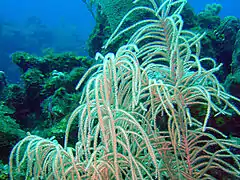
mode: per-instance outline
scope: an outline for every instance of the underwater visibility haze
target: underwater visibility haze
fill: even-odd
[[[50,1],[46,0],[39,1],[21,0],[20,2],[16,0],[2,0],[0,3],[0,18],[1,40],[0,42],[1,64],[0,70],[4,70],[10,82],[17,82],[19,79],[18,69],[15,64],[11,63],[11,54],[17,51],[24,51],[38,55],[42,55],[45,49],[50,48],[56,52],[62,52],[71,51],[83,55],[87,55],[86,42],[95,24],[95,21],[84,3],[80,0],[72,0],[70,4],[68,1],[60,0],[59,1],[53,0]]]
[[[137,179],[177,179],[181,180],[212,179],[222,180],[229,179],[240,179],[240,11],[239,13],[240,2],[236,0],[113,0],[43,0],[39,1],[21,0],[1,0],[0,5],[0,173],[0,180],[39,179],[93,179],[97,180],[104,179],[122,180]]]

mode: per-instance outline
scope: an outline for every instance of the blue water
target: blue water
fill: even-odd
[[[94,26],[95,22],[93,18],[87,9],[85,4],[80,0],[1,0],[0,3],[0,70],[5,71],[10,82],[17,82],[19,79],[19,75],[18,68],[11,63],[10,55],[16,51],[24,51],[35,54],[40,55],[45,48],[52,47],[55,52],[73,51],[74,52],[83,55],[87,55],[86,41]],[[198,12],[204,9],[205,4],[210,3],[221,3],[223,6],[220,16],[224,17],[228,15],[233,15],[240,18],[240,0],[189,0],[190,3],[194,8]]]
[[[220,15],[222,18],[228,16],[235,16],[239,18],[240,18],[240,0],[188,0],[188,1],[194,8],[196,12],[203,11],[206,4],[216,3],[221,4],[223,8],[221,12],[220,11]]]
[[[69,1],[65,0],[1,0],[0,3],[0,69],[6,73],[9,81],[14,82],[19,81],[19,75],[18,68],[11,63],[10,55],[16,51],[24,51],[39,55],[40,55],[45,48],[52,47],[55,52],[73,51],[74,52],[83,55],[87,55],[86,41],[94,26],[95,22],[85,5],[81,0],[73,0]]]

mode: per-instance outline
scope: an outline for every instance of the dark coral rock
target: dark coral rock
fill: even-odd
[[[58,54],[52,53],[46,54],[46,55],[42,57],[34,56],[28,53],[24,52],[17,52],[12,54],[12,60],[15,64],[19,66],[22,71],[25,72],[29,69],[35,68],[39,70],[43,74],[51,73],[54,70],[65,72],[70,72],[74,67],[78,67],[82,66],[87,68],[88,67],[92,64],[92,59],[84,56],[76,56],[74,53],[68,52]]]
[[[101,52],[102,48],[102,47],[104,44],[105,40],[107,40],[109,36],[110,33],[111,35],[111,32],[109,24],[107,21],[107,20],[106,16],[105,16],[98,11],[96,20],[96,24],[93,30],[88,39],[88,52],[89,56],[94,57],[97,52]]]
[[[14,110],[13,110],[6,106],[7,105],[3,102],[0,102],[0,122],[1,126],[0,131],[0,159],[4,160],[4,162],[7,162],[8,160],[9,154],[12,147],[17,141],[25,136],[25,133],[20,127],[16,122],[17,121],[10,116],[14,113]]]
[[[222,20],[220,25],[214,32],[218,40],[218,44],[220,49],[225,52],[228,51],[232,53],[234,49],[234,46],[236,38],[237,33],[240,28],[240,20],[237,18],[233,16],[227,16]]]
[[[225,17],[221,23],[221,24],[214,32],[217,38],[216,39],[215,46],[213,46],[217,49],[216,51],[217,53],[217,57],[216,57],[219,63],[223,63],[224,64],[223,69],[224,67],[224,74],[225,78],[231,71],[231,67],[230,65],[232,62],[232,56],[235,46],[236,37],[237,33],[240,28],[240,20],[235,17],[231,16],[227,16],[229,17]]]
[[[239,92],[240,86],[240,29],[237,34],[236,40],[234,45],[234,49],[231,66],[230,65],[231,71],[230,75],[229,73],[224,83],[224,85],[227,91],[231,94],[239,98],[240,98],[240,90]],[[240,107],[240,103],[235,104],[239,107]]]
[[[195,28],[197,25],[198,27],[198,21],[197,16],[194,12],[194,10],[190,5],[188,2],[184,7],[182,12],[181,15],[184,21],[184,29],[188,29]]]
[[[7,106],[11,108],[16,110],[17,109],[21,108],[23,105],[26,98],[26,93],[24,88],[17,84],[10,84],[7,86],[6,93],[5,101],[7,105]]]
[[[65,116],[70,111],[62,111],[60,107],[55,105],[51,108],[49,108],[50,112],[53,112],[52,117],[44,116],[43,113],[42,102],[44,102],[51,97],[57,98],[54,95],[58,92],[67,92],[64,94],[71,94],[75,93],[75,87],[79,80],[83,75],[86,70],[94,63],[93,59],[83,56],[77,56],[72,53],[67,52],[67,53],[56,54],[52,52],[48,52],[45,56],[40,57],[31,55],[27,53],[21,52],[17,52],[12,55],[13,60],[20,68],[22,73],[21,78],[23,82],[22,86],[15,85],[13,89],[14,90],[9,89],[9,93],[13,93],[7,102],[16,111],[10,116],[16,119],[22,127],[26,128],[30,128],[37,127],[43,120],[47,121],[53,119],[53,117]],[[61,104],[65,109],[67,102]],[[14,95],[13,90],[17,91]],[[64,91],[59,91],[64,88]],[[55,103],[55,98],[52,102]],[[64,96],[63,99],[67,97],[68,96]]]
[[[234,46],[234,50],[232,58],[232,65],[231,63],[232,67],[232,73],[236,73],[235,72],[240,70],[240,31],[239,29],[236,37],[235,45]]]
[[[208,29],[214,29],[220,25],[220,21],[221,21],[220,17],[218,15],[222,8],[223,7],[219,4],[214,3],[212,4],[207,4],[205,7],[204,11],[200,12],[198,15],[198,21],[201,28]]]
[[[29,54],[30,53],[22,52],[16,52],[12,54],[12,62],[19,66],[22,71],[25,72],[30,68],[33,68],[34,66],[38,66],[38,61],[37,57],[34,56]]]
[[[0,94],[7,85],[7,82],[5,74],[3,71],[0,71]]]

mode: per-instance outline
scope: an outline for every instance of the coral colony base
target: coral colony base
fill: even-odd
[[[239,155],[234,153],[231,149],[240,149],[234,140],[229,139],[223,134],[217,130],[208,126],[208,119],[219,114],[230,114],[229,108],[240,114],[237,108],[232,104],[230,100],[240,101],[226,92],[213,73],[219,70],[221,65],[217,65],[212,58],[200,58],[200,41],[204,34],[197,34],[182,29],[183,23],[180,14],[187,0],[166,0],[159,2],[149,0],[149,6],[137,6],[128,12],[103,48],[108,48],[112,43],[126,33],[131,34],[126,44],[119,48],[117,52],[104,55],[97,53],[95,58],[103,62],[90,68],[77,85],[77,89],[83,87],[83,91],[79,106],[74,110],[68,121],[65,136],[65,141],[62,147],[54,138],[46,139],[30,134],[18,143],[12,150],[9,162],[11,180],[23,176],[27,179],[31,178],[38,179],[155,179],[215,179],[221,173],[229,177],[236,178],[240,177]],[[140,20],[126,27],[124,23],[127,18],[146,11],[150,18]],[[70,132],[74,121],[78,122],[78,133],[74,147],[69,141]],[[201,107],[205,113],[205,119],[199,119],[193,114],[196,106]],[[158,126],[159,121],[166,124],[164,128]],[[209,64],[207,69],[203,64]]]

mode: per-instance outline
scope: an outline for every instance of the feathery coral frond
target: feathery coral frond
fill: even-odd
[[[128,12],[105,45],[105,49],[127,31],[131,35],[127,44],[119,48],[116,54],[110,53],[104,56],[97,52],[96,59],[101,58],[102,63],[91,68],[78,83],[77,90],[81,87],[84,81],[88,81],[84,87],[79,107],[76,108],[69,119],[66,130],[64,148],[55,141],[45,139],[32,135],[27,136],[13,148],[10,158],[10,174],[12,180],[14,170],[20,173],[24,173],[26,177],[37,179],[45,178],[50,179],[158,179],[164,177],[172,179],[213,179],[217,177],[211,170],[220,170],[235,177],[240,177],[240,156],[233,153],[232,149],[240,149],[240,146],[233,141],[226,138],[221,132],[206,125],[211,115],[229,114],[229,108],[240,114],[239,110],[228,100],[240,101],[226,92],[214,74],[221,67],[212,58],[200,58],[200,41],[204,35],[197,34],[182,29],[183,23],[180,13],[187,0],[163,0],[159,3],[153,0],[149,0],[150,6],[137,6]],[[125,20],[129,17],[142,12],[147,12],[151,16],[147,19],[140,20],[127,27],[123,27]],[[68,141],[73,121],[78,121],[78,137],[74,148],[69,148]],[[202,107],[205,114],[205,119],[198,119],[193,112],[196,105]],[[159,128],[158,121],[166,125]],[[209,64],[208,69],[202,64]]]

